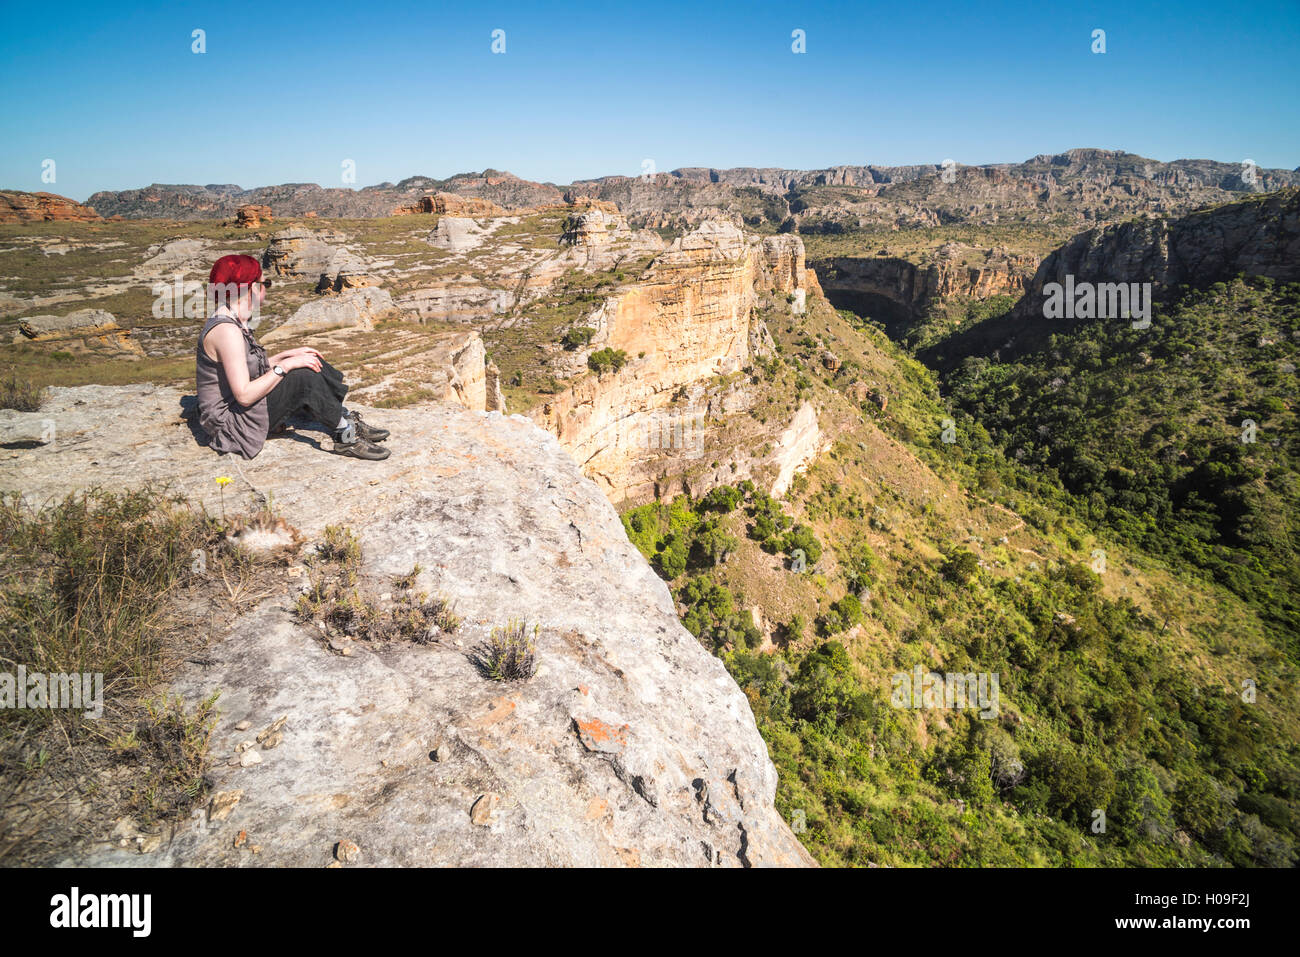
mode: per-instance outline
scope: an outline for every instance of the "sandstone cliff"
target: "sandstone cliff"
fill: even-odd
[[[48,221],[97,221],[102,218],[95,209],[88,205],[82,205],[66,197],[46,192],[31,193],[15,191],[0,191],[0,224],[7,224]]]
[[[509,211],[538,208],[580,196],[613,203],[637,226],[692,225],[728,212],[741,211],[750,222],[782,222],[793,217],[803,231],[938,225],[953,222],[997,223],[1011,218],[1044,223],[1064,217],[1076,222],[1111,221],[1144,210],[1173,215],[1238,195],[1300,185],[1300,171],[1256,168],[1248,172],[1242,163],[1179,159],[1167,163],[1116,150],[1078,149],[1036,156],[1024,162],[952,167],[954,176],[945,181],[941,162],[905,166],[845,165],[816,170],[683,168],[648,177],[616,175],[577,181],[565,187],[525,180],[503,171],[458,174],[443,180],[422,176],[355,189],[323,188],[314,184],[286,184],[245,190],[233,185],[153,185],[144,189],[95,193],[87,202],[104,214],[138,218],[202,219],[231,217],[239,204],[270,204],[279,214],[351,217],[386,216],[421,203],[432,192],[482,199]]]
[[[307,436],[273,441],[252,462],[221,458],[198,444],[183,413],[191,401],[174,389],[93,386],[53,390],[39,413],[0,412],[2,484],[36,502],[95,484],[121,489],[160,479],[219,514],[217,475],[233,476],[224,508],[267,498],[310,539],[328,524],[348,524],[359,534],[364,552],[362,580],[380,590],[419,563],[421,587],[454,600],[465,621],[455,633],[428,644],[354,642],[347,657],[331,653],[310,626],[296,625],[290,614],[294,594],[274,594],[234,620],[198,663],[184,663],[169,688],[191,705],[219,688],[221,717],[212,741],[215,800],[207,811],[139,850],[102,842],[62,864],[325,866],[337,841],[355,841],[362,865],[615,866],[808,865],[811,860],[773,808],[776,776],[745,697],[723,668],[677,621],[669,591],[627,539],[615,510],[554,439],[526,420],[444,405],[365,413],[393,430],[391,459],[366,464],[322,453]],[[466,657],[475,643],[512,616],[539,624],[539,669],[528,681],[500,685],[481,676]],[[283,715],[282,742],[255,764],[240,767],[236,746]]]
[[[751,363],[757,326],[752,313],[761,293],[782,298],[808,291],[802,242],[795,236],[751,237],[731,223],[711,219],[673,244],[655,259],[641,279],[610,297],[583,322],[597,331],[586,349],[571,356],[572,372],[581,370],[592,351],[611,349],[624,352],[629,360],[621,370],[585,377],[531,412],[532,418],[553,434],[614,501],[641,496],[654,487],[657,473],[664,469],[664,449],[680,458],[703,458],[707,411],[681,391],[709,379],[736,373]],[[688,420],[667,425],[668,442],[646,442],[646,437],[664,435],[664,418]]]
[[[900,326],[924,317],[930,310],[947,300],[961,298],[982,300],[1001,295],[1021,295],[1037,264],[1033,257],[997,249],[978,249],[951,242],[939,249],[933,262],[916,262],[896,256],[860,257],[837,257],[813,262],[812,266],[828,299],[838,308],[847,308],[885,322],[897,333]]]
[[[1117,283],[1152,282],[1157,299],[1163,290],[1182,284],[1202,286],[1241,274],[1266,276],[1285,283],[1300,280],[1300,189],[1291,188],[1251,199],[1203,210],[1178,218],[1144,218],[1081,233],[1043,260],[1016,307],[1017,315],[1042,315],[1044,284],[1064,281],[1069,274],[1078,282]]]
[[[439,192],[429,196],[424,196],[413,203],[398,207],[393,211],[393,215],[428,214],[446,215],[462,217],[484,217],[505,215],[506,211],[496,203],[476,197],[463,197],[453,193]]]

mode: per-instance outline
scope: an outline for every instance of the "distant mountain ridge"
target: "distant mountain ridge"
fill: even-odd
[[[728,169],[689,167],[643,177],[614,175],[562,184],[532,182],[493,168],[439,179],[419,175],[356,189],[294,183],[245,189],[233,184],[185,185],[154,184],[140,189],[96,192],[86,202],[101,215],[129,218],[210,219],[230,217],[241,204],[269,204],[277,215],[365,218],[389,215],[397,208],[438,190],[486,199],[510,209],[560,202],[568,195],[584,194],[616,203],[636,226],[692,223],[721,214],[738,214],[754,226],[766,221],[811,231],[833,232],[877,226],[922,226],[964,221],[987,222],[1009,214],[1029,220],[1065,216],[1085,222],[1141,209],[1167,214],[1300,183],[1300,170],[1262,169],[1242,163],[1181,159],[1166,163],[1119,151],[1079,148],[1059,154],[1041,154],[1023,162],[965,166],[949,163],[896,166],[838,166],[816,170],[741,167]]]

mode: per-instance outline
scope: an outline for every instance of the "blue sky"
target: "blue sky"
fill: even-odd
[[[639,174],[646,158],[661,172],[682,166],[819,168],[837,164],[1012,161],[1084,145],[1127,150],[1157,159],[1206,158],[1290,169],[1300,165],[1300,3],[927,3],[854,4],[744,3],[449,4],[321,1],[313,4],[146,3],[126,10],[74,2],[6,4],[0,39],[0,188],[52,191],[83,200],[92,192],[162,183],[235,183],[247,187],[293,181],[342,186],[342,162],[355,161],[357,187],[419,174],[438,177],[491,167],[558,184],[603,174]],[[1093,29],[1106,30],[1106,53],[1091,52]],[[794,29],[806,31],[806,54],[791,52]],[[206,54],[192,53],[194,29],[206,30]],[[505,54],[491,53],[494,29],[505,30]],[[40,180],[45,159],[56,162],[56,182]]]

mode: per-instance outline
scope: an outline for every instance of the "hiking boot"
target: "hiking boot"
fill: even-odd
[[[375,443],[381,442],[390,436],[389,430],[372,426],[364,422],[356,411],[348,411],[346,416],[353,424],[359,438]]]
[[[384,460],[391,454],[390,450],[358,436],[349,442],[341,441],[336,437],[333,450],[335,454],[345,455],[368,460]]]

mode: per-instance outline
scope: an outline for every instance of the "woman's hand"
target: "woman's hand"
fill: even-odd
[[[284,361],[300,355],[308,355],[313,356],[319,359],[323,358],[320,352],[310,347],[299,347],[278,354],[270,359],[272,365],[278,364],[285,365]]]
[[[296,351],[277,357],[279,363],[273,362],[272,364],[279,364],[286,372],[298,368],[306,368],[319,373],[321,369],[321,361],[320,354],[314,350]]]

